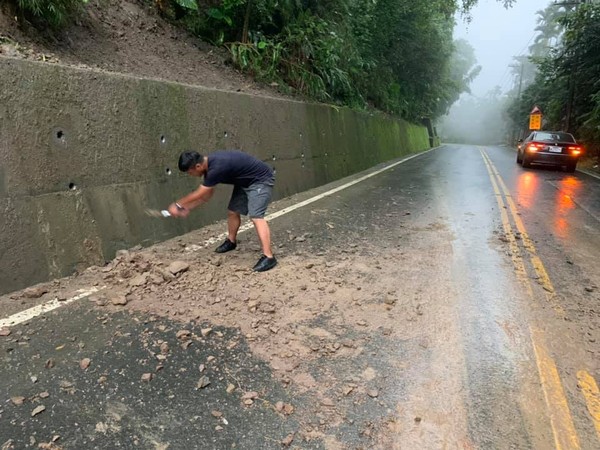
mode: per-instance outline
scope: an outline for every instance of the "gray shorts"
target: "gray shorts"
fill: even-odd
[[[234,186],[231,198],[228,206],[228,210],[236,212],[242,215],[247,215],[251,218],[264,218],[268,206],[271,200],[273,187],[273,182],[257,182],[248,187]]]

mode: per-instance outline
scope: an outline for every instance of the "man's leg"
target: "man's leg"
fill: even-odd
[[[239,229],[241,224],[241,218],[240,213],[234,211],[228,210],[227,216],[228,230],[228,238],[231,242],[236,243],[237,235]]]
[[[247,195],[241,187],[235,185],[228,207],[227,221],[228,223],[228,238],[219,246],[214,250],[218,253],[224,253],[234,250],[237,246],[237,235],[241,222],[241,214],[247,214],[247,208],[248,202]]]
[[[273,254],[271,248],[270,228],[267,222],[264,218],[251,218],[260,241],[261,242],[262,252],[267,258],[273,258]]]

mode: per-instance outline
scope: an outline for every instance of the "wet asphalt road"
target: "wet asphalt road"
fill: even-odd
[[[429,152],[312,204],[309,208],[330,211],[326,228],[321,217],[302,208],[272,221],[274,236],[310,234],[309,243],[289,245],[285,252],[300,254],[336,254],[361,241],[383,254],[393,245],[407,252],[420,251],[414,240],[401,240],[400,228],[446,230],[452,237],[444,252],[433,256],[429,266],[448,269],[447,298],[428,302],[448,325],[431,317],[421,326],[430,343],[425,347],[416,340],[393,341],[374,337],[367,353],[371,365],[386,375],[380,401],[401,418],[404,410],[413,420],[415,405],[453,412],[414,429],[393,430],[386,446],[366,440],[353,429],[354,422],[382,420],[382,413],[370,407],[356,407],[351,420],[333,430],[343,448],[600,449],[600,431],[589,380],[600,380],[600,180],[581,173],[569,174],[546,168],[523,169],[515,164],[516,154],[509,148],[449,145]],[[310,403],[309,394],[300,395],[272,378],[268,364],[254,357],[237,329],[221,329],[210,339],[197,338],[185,352],[172,332],[185,328],[200,336],[209,319],[182,326],[164,318],[98,311],[77,303],[12,329],[11,337],[0,338],[2,365],[0,369],[0,446],[8,441],[6,448],[34,448],[58,435],[56,444],[68,449],[157,448],[181,449],[228,448],[281,448],[281,440],[298,429],[301,418],[284,417],[269,406],[277,402]],[[139,383],[142,374],[156,370],[156,361],[149,357],[149,348],[168,341],[174,359],[158,382]],[[260,407],[244,409],[224,391],[229,383],[261,392]],[[324,440],[294,441],[293,448],[328,448]],[[95,362],[85,373],[71,363],[85,356]],[[340,361],[339,373],[350,374],[356,361]],[[395,289],[410,291],[412,280],[397,279]],[[202,373],[208,376],[212,384],[199,390],[195,387]],[[10,397],[25,396],[27,408],[14,407]],[[314,318],[318,326],[328,328],[328,316]],[[47,410],[31,418],[32,409],[43,403]],[[405,362],[401,371],[388,363],[395,358]],[[364,254],[364,264],[375,264],[376,256]],[[298,197],[302,199],[326,190],[322,188]],[[439,385],[455,387],[455,391],[434,388]],[[315,364],[311,371],[329,370]],[[366,281],[377,284],[377,277]]]

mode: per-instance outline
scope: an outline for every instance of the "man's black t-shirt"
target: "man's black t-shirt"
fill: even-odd
[[[207,187],[213,187],[219,183],[236,185],[243,187],[248,187],[254,183],[261,182],[272,184],[274,180],[274,174],[272,169],[265,163],[250,155],[240,151],[218,151],[208,155],[208,168],[204,178],[203,185]]]

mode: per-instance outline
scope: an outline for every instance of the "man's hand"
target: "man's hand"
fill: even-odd
[[[190,211],[186,208],[181,207],[181,206],[176,203],[171,203],[173,204],[169,205],[168,210],[172,217],[179,217],[184,218],[188,216]]]

